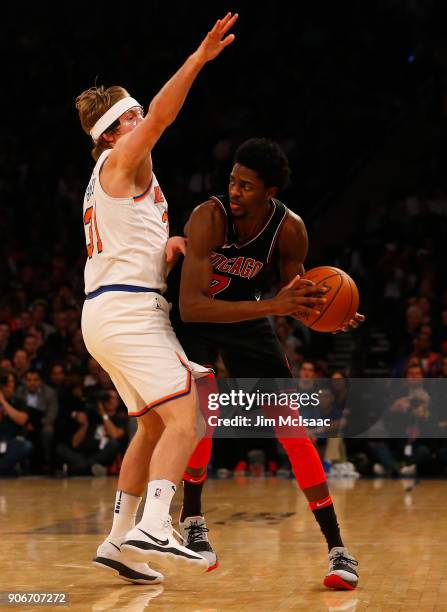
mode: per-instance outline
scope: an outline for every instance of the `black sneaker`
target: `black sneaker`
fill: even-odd
[[[203,516],[192,516],[185,518],[184,522],[179,521],[180,533],[187,548],[199,554],[203,557],[207,559],[209,563],[209,567],[207,571],[211,571],[218,567],[218,560],[215,552],[209,542],[208,537],[209,530],[206,526],[205,520]]]

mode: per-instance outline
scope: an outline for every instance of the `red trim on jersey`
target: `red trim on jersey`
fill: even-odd
[[[141,194],[136,196],[133,196],[134,201],[137,202],[142,200],[147,194],[150,190],[152,186],[153,182],[153,174],[152,176],[149,185],[145,191]]]
[[[237,249],[243,248],[254,241],[265,231],[274,215],[277,207],[276,203],[272,198],[271,202],[273,203],[273,208],[267,220],[263,226],[256,235],[251,238],[247,241],[243,243],[236,242],[232,243]],[[233,230],[236,237],[238,237],[234,228],[234,222],[233,225]],[[226,246],[231,246],[229,245],[223,245]]]
[[[176,354],[180,361],[187,371],[187,376],[186,385],[184,389],[180,391],[174,393],[163,397],[145,406],[142,410],[135,412],[129,412],[129,416],[142,416],[150,410],[160,405],[169,401],[189,394],[191,390],[191,370],[189,366],[182,358],[177,352]]]
[[[285,359],[286,365],[293,377],[293,375],[292,368],[286,353],[284,353],[284,357]]]
[[[228,234],[228,215],[224,205],[220,199],[216,196],[211,196],[211,199],[220,204],[225,215],[226,220],[225,233],[224,246],[227,242]]]
[[[268,264],[271,260],[272,255],[279,235],[279,233],[284,223],[284,222],[288,215],[288,210],[286,206],[285,209],[283,217],[278,225],[278,226],[273,237],[271,245],[268,254],[267,258],[267,262]]]

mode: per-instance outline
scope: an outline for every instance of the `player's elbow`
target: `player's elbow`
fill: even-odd
[[[157,101],[153,101],[149,107],[149,113],[152,121],[160,127],[163,130],[171,124],[173,123],[177,115],[172,113],[167,112],[165,108]]]

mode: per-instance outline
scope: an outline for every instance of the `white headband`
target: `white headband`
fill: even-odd
[[[98,120],[90,131],[90,134],[94,142],[97,142],[102,133],[116,121],[123,113],[136,106],[141,107],[138,101],[131,97],[125,97],[117,102],[102,115]]]

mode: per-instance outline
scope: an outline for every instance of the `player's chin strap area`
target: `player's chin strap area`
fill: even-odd
[[[96,143],[103,132],[109,127],[124,113],[134,107],[141,107],[141,105],[138,101],[131,97],[125,97],[117,102],[101,116],[91,129],[90,134],[94,142]]]

